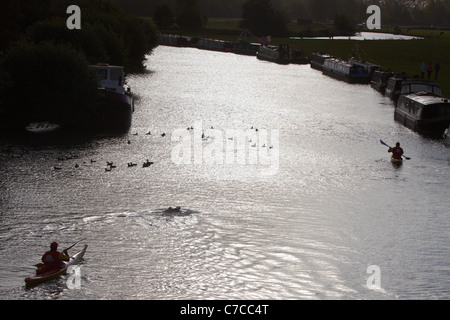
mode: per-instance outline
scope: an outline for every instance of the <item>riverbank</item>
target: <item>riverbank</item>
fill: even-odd
[[[379,32],[396,32],[403,35],[423,37],[425,39],[415,40],[366,40],[362,41],[356,40],[312,39],[272,38],[272,44],[288,44],[295,49],[301,49],[306,57],[315,52],[326,52],[334,56],[347,60],[356,50],[359,54],[360,58],[396,72],[405,72],[408,76],[413,77],[420,74],[420,67],[422,62],[435,64],[439,60],[441,68],[438,79],[444,96],[450,96],[450,72],[446,71],[450,65],[450,56],[446,53],[450,52],[450,30],[398,27],[391,27],[387,26]],[[243,30],[238,27],[238,19],[209,19],[207,27],[203,30],[197,32],[174,30],[166,30],[167,33],[181,34],[185,36],[209,38],[235,42]],[[325,25],[318,25],[310,30],[325,29]],[[247,37],[247,42],[258,41],[255,37]],[[301,31],[300,27],[293,30],[293,35]]]

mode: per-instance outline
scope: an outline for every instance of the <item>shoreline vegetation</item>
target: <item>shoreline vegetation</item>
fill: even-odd
[[[90,69],[90,65],[101,63],[124,66],[127,73],[143,72],[145,58],[157,45],[156,29],[152,22],[124,12],[118,9],[105,0],[5,0],[1,15],[2,19],[0,49],[0,130],[21,131],[31,122],[48,122],[58,124],[65,129],[76,130],[99,130],[99,120],[107,116],[108,107],[102,102],[95,73]],[[81,29],[68,30],[66,22],[70,15],[65,12],[69,5],[78,5],[81,9]]]
[[[366,9],[368,1],[362,0],[296,0],[288,3],[277,0],[232,0],[225,2],[209,0],[168,0],[153,2],[145,2],[138,0],[5,0],[0,15],[2,22],[0,27],[0,129],[21,130],[32,121],[43,121],[54,122],[75,130],[96,128],[96,120],[103,112],[96,88],[96,80],[88,65],[100,63],[124,66],[127,73],[143,72],[145,58],[158,44],[158,34],[171,34],[201,38],[209,38],[235,42],[243,30],[247,29],[261,37],[270,36],[272,45],[286,44],[308,57],[315,52],[325,52],[347,61],[357,51],[359,58],[395,72],[404,73],[411,78],[420,74],[420,65],[439,61],[442,69],[438,79],[444,96],[450,96],[450,18],[450,4],[448,0],[433,0],[426,8],[406,10],[402,5],[408,0],[395,0],[383,5],[383,29],[374,31],[424,37],[420,40],[364,40],[307,39],[307,37],[351,35],[359,31],[371,31],[355,22],[367,19]],[[78,5],[82,12],[82,30],[69,30],[66,25],[67,14],[66,10],[69,5]],[[205,10],[216,13],[218,17],[203,15]],[[432,20],[443,27],[430,27]],[[247,37],[247,42],[257,42],[257,38]],[[226,18],[227,10],[233,13],[231,18]],[[283,9],[281,3],[292,7]],[[292,19],[292,14],[298,15],[296,19]],[[352,14],[346,16],[345,9]],[[421,26],[412,27],[414,23]]]
[[[450,28],[437,27],[391,26],[384,26],[379,30],[371,30],[361,27],[354,32],[375,32],[420,37],[424,39],[400,40],[348,40],[326,39],[310,39],[314,37],[329,37],[334,27],[332,23],[320,23],[303,26],[298,26],[294,20],[289,26],[293,36],[285,37],[272,37],[270,45],[288,44],[292,48],[301,50],[305,56],[309,57],[315,52],[324,52],[347,61],[358,48],[360,59],[379,65],[388,70],[400,73],[404,72],[409,77],[419,76],[422,62],[435,64],[438,60],[442,69],[437,80],[445,97],[450,97],[450,57]],[[239,25],[240,18],[209,18],[206,26],[201,30],[196,31],[190,30],[182,30],[176,27],[160,30],[161,34],[170,34],[181,35],[196,38],[207,38],[235,42],[243,30]],[[247,37],[247,42],[258,42],[256,37]],[[302,39],[291,39],[301,34],[308,34]],[[434,72],[431,79],[434,80]]]

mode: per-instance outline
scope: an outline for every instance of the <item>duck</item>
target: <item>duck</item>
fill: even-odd
[[[162,137],[166,137],[164,136],[167,134],[163,133],[161,135]]]
[[[143,164],[143,167],[148,167],[154,163],[155,162],[151,162],[147,159]]]
[[[128,162],[128,167],[137,166],[137,164],[130,162]]]

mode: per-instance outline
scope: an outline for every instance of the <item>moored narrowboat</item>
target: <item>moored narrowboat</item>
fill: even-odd
[[[90,67],[95,71],[98,82],[98,89],[102,99],[102,104],[98,108],[98,112],[96,120],[96,126],[99,128],[105,128],[117,130],[127,130],[131,126],[132,114],[134,111],[134,99],[130,89],[125,83],[125,75],[123,66],[114,66],[106,64],[97,64]]]
[[[294,64],[309,64],[310,62],[309,58],[305,56],[302,50],[298,49],[292,49],[290,53],[290,62]]]
[[[365,61],[356,59],[355,58],[351,58],[348,62],[357,65],[359,65],[363,67],[367,73],[369,78],[369,83],[372,79],[373,75],[375,71],[380,70],[381,70],[381,66]]]
[[[191,38],[183,36],[170,34],[160,34],[158,37],[158,41],[160,45],[170,46],[179,47],[190,47]]]
[[[269,45],[261,46],[258,51],[257,54],[257,58],[261,60],[264,60],[281,64],[289,64],[290,62],[290,50],[289,45],[283,44],[282,45],[276,46]]]
[[[450,103],[448,99],[434,95],[428,92],[419,92],[406,95],[400,95],[396,109],[395,107],[394,119],[409,128],[423,135],[435,138],[437,137],[441,137],[445,129],[449,127],[450,123]]]
[[[244,40],[240,39],[238,39],[234,44],[233,49],[233,53],[238,54],[256,56],[257,53],[262,44],[258,43],[250,43]]]
[[[401,88],[403,80],[403,78],[397,75],[396,75],[389,78],[387,84],[385,91],[385,96],[389,98],[396,104],[400,95]]]
[[[392,75],[392,72],[379,70],[374,71],[374,72],[370,83],[372,88],[384,95],[386,90],[387,84],[389,79]]]
[[[197,44],[197,48],[200,49],[216,51],[227,52],[231,52],[233,48],[233,44],[231,42],[222,40],[212,39],[206,38],[202,38],[198,40]]]
[[[369,75],[363,66],[357,64],[351,63],[337,59],[326,59],[323,65],[323,69],[322,70],[323,74],[327,75],[336,79],[345,81],[352,84],[369,84]]]
[[[437,96],[441,97],[442,95],[441,89],[439,84],[435,82],[433,82],[422,80],[404,80],[401,86],[400,95],[407,95],[413,93],[422,92],[426,92],[431,94]]]
[[[310,64],[311,68],[316,69],[322,71],[325,60],[328,59],[334,58],[334,57],[325,53],[313,53],[311,56]]]

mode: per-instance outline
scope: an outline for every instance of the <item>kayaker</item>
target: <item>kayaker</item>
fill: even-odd
[[[401,160],[404,152],[402,148],[401,149],[400,144],[401,143],[397,142],[395,147],[394,148],[390,148],[389,147],[388,152],[392,152],[392,158],[399,160]]]
[[[52,242],[50,246],[50,251],[45,252],[41,259],[44,264],[43,266],[38,268],[36,272],[36,274],[41,274],[51,270],[58,269],[62,267],[63,267],[63,261],[69,261],[69,258],[70,259],[66,248],[61,254],[57,249],[58,247],[58,242]]]

